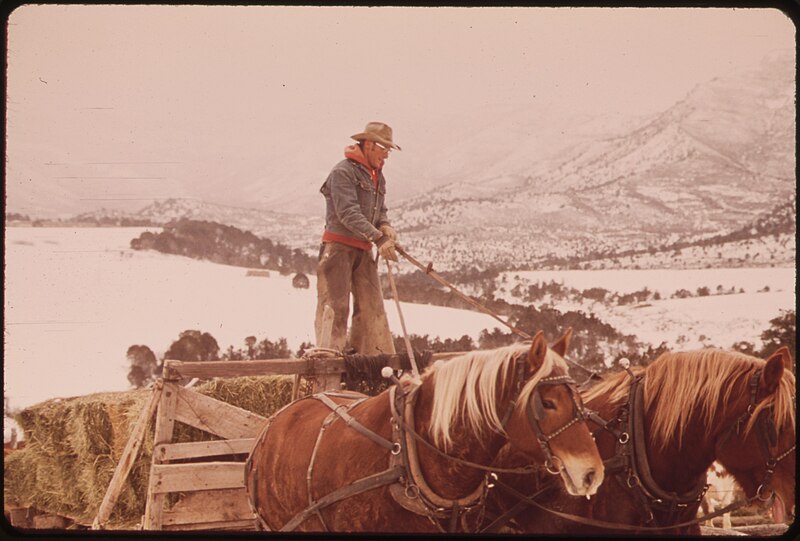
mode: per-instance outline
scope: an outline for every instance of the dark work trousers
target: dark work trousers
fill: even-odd
[[[317,307],[315,321],[316,345],[322,345],[321,329],[323,311],[326,304],[334,310],[334,316],[331,340],[327,347],[341,351],[348,345],[353,348],[360,354],[371,355],[383,353],[396,353],[385,312],[383,299],[378,277],[376,260],[372,258],[372,252],[334,242],[324,244],[318,266],[317,277]],[[353,298],[353,313],[349,336],[347,327],[351,293]]]

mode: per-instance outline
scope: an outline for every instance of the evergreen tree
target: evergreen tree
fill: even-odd
[[[155,355],[149,347],[142,345],[131,345],[127,351],[127,358],[130,364],[130,369],[127,376],[129,383],[137,388],[141,388],[152,382],[160,372],[160,368]]]

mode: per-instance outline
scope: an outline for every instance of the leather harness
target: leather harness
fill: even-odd
[[[317,437],[306,476],[310,504],[286,523],[279,531],[291,531],[315,514],[321,522],[323,532],[329,530],[319,510],[333,503],[379,487],[389,485],[389,491],[394,500],[405,509],[427,518],[442,532],[468,531],[467,517],[470,512],[478,510],[477,524],[482,520],[487,494],[497,477],[494,472],[527,473],[532,471],[531,467],[504,470],[462,460],[444,453],[421,437],[414,429],[414,404],[420,385],[404,382],[390,388],[388,395],[391,409],[392,442],[360,424],[348,411],[370,397],[357,393],[344,391],[319,393],[305,398],[318,400],[332,410],[323,422]],[[347,425],[389,452],[389,467],[331,492],[316,501],[312,499],[311,484],[318,450],[325,432],[336,419],[342,419]],[[527,406],[527,416],[546,458],[545,465],[551,474],[559,474],[549,442],[574,424],[585,419],[586,415],[571,376],[563,375],[540,379]],[[483,480],[470,494],[454,500],[442,497],[434,492],[425,480],[418,463],[417,442],[421,442],[447,459],[486,471]],[[537,386],[563,384],[569,385],[574,406],[573,418],[560,428],[548,434],[543,432],[539,423],[544,414],[544,407]],[[257,518],[257,526],[265,531],[270,529],[258,512],[255,500],[257,478],[251,455],[247,460],[245,484],[248,488],[250,506]],[[517,368],[515,394],[501,423],[504,428],[513,411],[523,384],[527,361],[524,355],[516,358]],[[290,403],[271,417],[256,444],[263,442],[272,420]],[[344,404],[337,404],[331,397],[349,400]],[[446,529],[439,521],[446,521]]]
[[[631,375],[633,379],[626,402],[619,408],[616,422],[622,428],[614,429],[615,420],[606,421],[590,410],[586,410],[589,419],[616,436],[615,455],[604,461],[605,472],[612,475],[623,487],[628,488],[646,525],[642,526],[607,522],[555,511],[543,506],[533,499],[549,487],[547,487],[528,497],[501,481],[496,481],[496,485],[521,500],[501,517],[506,522],[512,519],[528,505],[534,506],[564,519],[588,525],[630,531],[655,531],[688,526],[723,514],[758,500],[764,502],[769,502],[775,493],[770,484],[776,465],[796,449],[796,444],[777,456],[773,456],[769,449],[777,444],[777,432],[773,414],[757,420],[757,438],[766,466],[765,474],[755,493],[744,502],[735,503],[699,518],[686,520],[693,515],[708,488],[704,479],[693,489],[680,494],[663,490],[652,477],[647,456],[644,429],[643,375]],[[762,368],[757,368],[749,381],[750,401],[747,410],[717,439],[717,445],[723,445],[734,432],[738,434],[741,426],[747,422],[756,409],[758,385]],[[482,531],[497,531],[499,519]],[[654,511],[667,517],[657,522]],[[763,494],[769,488],[770,494]]]

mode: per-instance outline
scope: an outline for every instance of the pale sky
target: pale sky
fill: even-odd
[[[394,8],[227,6],[24,5],[13,12],[8,21],[7,211],[68,215],[84,208],[119,205],[139,209],[152,198],[189,197],[259,208],[278,196],[319,197],[315,192],[354,134],[372,119],[390,123],[404,152],[392,154],[386,177],[397,178],[395,195],[405,195],[437,180],[425,177],[426,163],[495,116],[496,108],[632,115],[654,114],[671,106],[695,86],[718,75],[757,63],[767,54],[794,49],[794,27],[790,19],[775,9],[675,8]]]

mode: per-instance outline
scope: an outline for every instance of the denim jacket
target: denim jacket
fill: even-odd
[[[383,235],[378,228],[381,224],[389,224],[385,203],[386,183],[383,173],[378,171],[378,189],[376,190],[368,170],[362,165],[351,159],[345,159],[335,165],[325,182],[320,189],[326,200],[326,219],[325,230],[364,241],[374,241]]]

